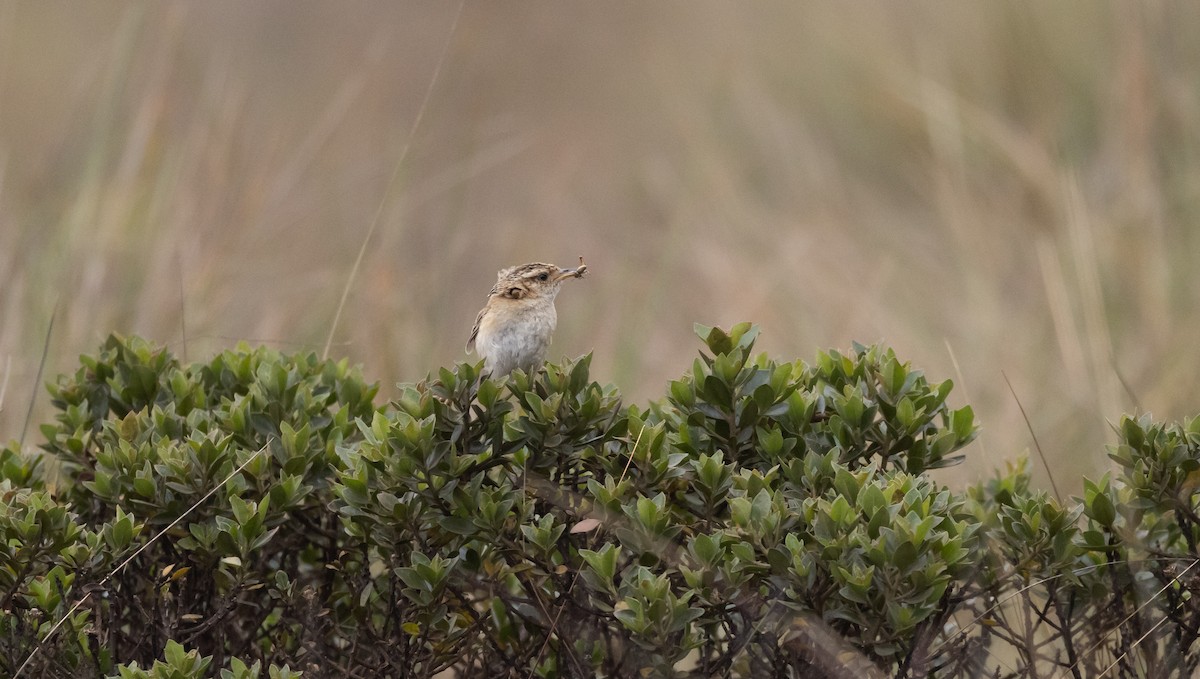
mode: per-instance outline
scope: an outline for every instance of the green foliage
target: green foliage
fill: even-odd
[[[898,360],[891,349],[855,345],[852,353],[820,352],[813,367],[800,362],[779,364],[762,356],[751,356],[757,328],[743,322],[729,331],[697,325],[697,331],[713,355],[703,354],[695,361],[691,375],[671,383],[668,401],[673,409],[665,416],[680,433],[679,448],[694,453],[722,451],[727,459],[745,466],[764,469],[800,459],[810,450],[822,455],[833,451],[838,462],[854,469],[875,462],[881,470],[900,468],[914,474],[958,463],[963,457],[950,455],[973,440],[977,433],[970,406],[952,410],[945,404],[953,384],[949,381],[931,385],[921,372]]]
[[[172,639],[166,643],[163,660],[155,660],[148,669],[140,669],[136,661],[127,665],[118,666],[118,674],[111,679],[201,679],[212,675],[209,669],[213,660],[212,656],[201,657],[196,650],[186,651],[182,645]],[[218,676],[222,679],[256,679],[262,676],[262,662],[256,660],[251,666],[236,657],[229,659],[229,668],[222,668]],[[299,679],[303,673],[289,669],[286,665],[282,667],[273,664],[269,666],[267,676],[271,679]]]
[[[57,666],[74,671],[82,666],[89,653],[85,629],[93,620],[92,610],[86,608],[70,611],[82,583],[94,583],[114,562],[114,554],[127,550],[143,526],[121,510],[110,520],[94,526],[81,525],[78,516],[44,490],[15,488],[7,478],[0,483],[0,613],[0,653],[9,658],[23,657],[40,640],[46,639],[57,621],[66,618],[64,629],[55,640],[59,648],[55,661]]]
[[[975,617],[985,624],[968,628],[946,640],[939,650],[962,649],[958,670],[978,672],[982,665],[978,659],[994,646],[1005,644],[1019,661],[1010,667],[1016,676],[1032,676],[1065,667],[1076,677],[1137,674],[1136,668],[1154,667],[1161,676],[1192,677],[1200,667],[1200,655],[1194,650],[1200,637],[1193,622],[1200,613],[1195,601],[1200,592],[1197,509],[1197,470],[1200,459],[1200,426],[1195,418],[1180,424],[1161,424],[1145,416],[1121,418],[1118,443],[1110,448],[1110,456],[1120,465],[1118,478],[1083,479],[1083,495],[1067,504],[1029,487],[1029,473],[1024,461],[993,479],[970,490],[970,500],[988,544],[982,568],[969,589],[991,601]],[[1023,623],[1016,618],[1031,611],[1038,611]],[[963,658],[976,654],[973,666]]]
[[[0,579],[10,580],[10,599],[28,591],[30,611],[2,619],[12,633],[0,648],[0,667],[11,672],[74,601],[85,595],[94,601],[71,616],[74,639],[60,633],[29,672],[103,677],[128,660],[149,664],[172,638],[224,658],[231,649],[286,647],[275,639],[293,644],[306,616],[315,615],[303,588],[320,586],[327,578],[323,569],[339,543],[336,518],[328,510],[332,470],[340,461],[336,448],[358,438],[357,420],[372,415],[375,389],[344,363],[322,362],[312,355],[285,356],[264,348],[223,352],[208,363],[182,367],[168,352],[138,339],[113,336],[72,377],[63,376],[50,386],[57,422],[43,426],[45,448],[59,462],[55,494],[31,489],[0,507],[0,523],[22,535],[19,544],[9,540]],[[35,489],[43,485],[26,471],[37,466],[11,447],[0,454],[6,484],[28,480]],[[42,597],[38,586],[57,570],[66,574]],[[40,526],[41,534],[21,533],[29,524]],[[290,588],[272,587],[282,573]],[[116,565],[144,547],[121,571]]]
[[[60,475],[52,485],[42,478],[39,459],[10,446],[0,452],[0,668],[8,675],[37,649],[26,676],[283,678],[337,676],[344,672],[423,678],[448,670],[467,676],[557,677],[800,676],[837,671],[904,676],[992,674],[991,653],[1019,659],[1018,677],[1065,667],[1092,677],[1121,648],[1128,667],[1167,657],[1184,677],[1192,667],[1193,566],[1200,529],[1194,498],[1200,464],[1200,425],[1122,419],[1113,453],[1122,475],[1084,483],[1083,497],[1067,503],[1032,489],[1023,465],[958,494],[926,473],[955,462],[977,432],[970,407],[949,407],[950,382],[933,383],[882,346],[820,353],[812,365],[752,354],[757,328],[744,323],[728,330],[697,326],[706,349],[663,400],[642,408],[624,405],[615,389],[591,380],[589,357],[496,381],[468,363],[400,388],[393,402],[375,407],[375,389],[345,364],[243,347],[190,367],[141,340],[113,337],[74,374],[50,386],[59,416],[42,430]],[[1142,602],[1162,599],[1147,615],[1159,625],[1149,632],[1133,611]],[[1018,625],[1014,606],[1039,613]]]

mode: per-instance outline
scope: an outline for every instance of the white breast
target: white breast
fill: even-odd
[[[502,376],[518,368],[530,373],[540,367],[544,361],[557,322],[556,311],[552,303],[547,305],[543,303],[537,307],[527,304],[506,305],[501,313],[488,313],[481,321],[476,341],[476,349],[481,357],[486,360],[486,368],[494,376]]]

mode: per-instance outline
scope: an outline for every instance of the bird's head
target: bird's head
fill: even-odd
[[[498,272],[497,282],[493,290],[493,295],[519,300],[526,299],[554,299],[564,281],[573,278],[581,278],[587,273],[587,267],[581,259],[580,265],[575,268],[561,268],[553,264],[541,263],[531,263],[507,268]]]

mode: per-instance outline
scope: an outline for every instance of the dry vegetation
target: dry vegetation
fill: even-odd
[[[1077,474],[1105,467],[1106,422],[1138,407],[1170,420],[1198,410],[1197,219],[1200,191],[1200,5],[1185,3],[787,3],[738,6],[727,3],[467,3],[451,36],[456,3],[309,3],[9,4],[0,9],[0,438],[20,437],[52,311],[58,306],[45,374],[65,371],[112,330],[157,338],[193,360],[243,340],[320,351],[364,236],[378,210],[380,222],[348,299],[331,353],[348,355],[385,387],[461,359],[466,332],[497,268],[529,259],[569,262],[584,253],[595,275],[562,295],[555,355],[595,351],[594,372],[636,398],[658,393],[693,360],[692,324],[753,320],[764,328],[760,348],[780,357],[811,357],[818,348],[882,339],[936,377],[954,376],[986,427],[961,473],[973,478],[1033,445],[1002,372],[1011,380],[1056,474],[1077,494]],[[389,181],[448,35],[447,56],[405,163]],[[46,419],[44,392],[33,422]]]

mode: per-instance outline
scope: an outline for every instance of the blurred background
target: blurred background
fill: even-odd
[[[532,260],[571,264],[584,254],[593,274],[563,290],[553,358],[594,351],[593,374],[637,401],[660,397],[696,354],[693,322],[727,325],[747,319],[762,325],[760,348],[785,361],[858,342],[886,341],[935,380],[954,379],[953,404],[972,403],[985,430],[949,483],[981,478],[1040,443],[1063,493],[1080,493],[1078,474],[1102,474],[1111,424],[1125,411],[1178,419],[1198,411],[1200,250],[1200,4],[1182,2],[926,3],[525,2],[434,2],[306,3],[274,2],[0,3],[0,439],[17,439],[36,390],[26,446],[38,444],[37,423],[51,416],[47,396],[35,382],[52,313],[44,380],[76,367],[111,332],[144,335],[195,361],[242,341],[321,353],[364,238],[378,220],[333,335],[330,355],[350,357],[391,394],[395,386],[465,358],[463,344],[499,268]],[[1035,479],[1049,487],[1035,456]]]

